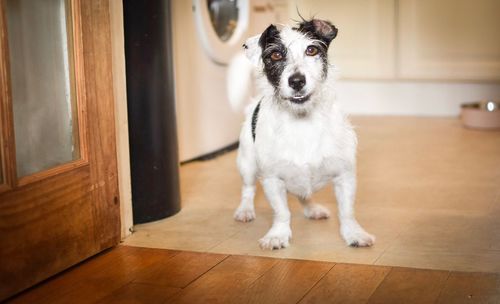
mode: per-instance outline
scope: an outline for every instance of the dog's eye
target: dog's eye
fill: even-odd
[[[308,46],[306,49],[305,55],[306,54],[308,56],[313,56],[317,55],[319,51],[317,47],[313,46]]]
[[[271,54],[271,59],[274,61],[278,61],[283,59],[283,56],[281,52],[276,51]]]

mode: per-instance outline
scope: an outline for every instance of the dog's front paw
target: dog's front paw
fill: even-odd
[[[368,233],[354,220],[350,220],[346,223],[341,223],[341,234],[343,238],[348,245],[352,247],[367,247],[372,246],[375,242],[375,236]]]
[[[330,217],[330,211],[325,207],[321,205],[317,204],[310,204],[304,208],[304,214],[307,218],[312,219],[318,220],[321,219],[326,219]]]
[[[255,219],[255,212],[253,208],[238,208],[235,212],[233,216],[236,221],[245,222],[249,222]]]
[[[289,242],[292,236],[291,231],[289,227],[283,228],[278,229],[272,228],[264,237],[259,240],[260,247],[265,250],[271,250],[285,248],[289,246]]]

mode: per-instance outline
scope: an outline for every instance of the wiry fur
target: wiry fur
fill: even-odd
[[[255,219],[254,203],[255,185],[258,178],[263,186],[266,197],[274,211],[274,220],[271,228],[259,242],[262,249],[277,249],[287,247],[292,236],[290,225],[290,213],[287,203],[287,192],[296,195],[304,206],[304,214],[309,218],[315,219],[328,218],[330,214],[326,208],[311,201],[311,194],[328,184],[333,183],[337,200],[341,235],[349,246],[371,246],[375,241],[374,237],[366,232],[355,220],[353,208],[356,184],[355,169],[356,135],[347,118],[343,115],[335,101],[335,93],[332,86],[332,72],[327,60],[328,45],[338,32],[328,21],[312,20],[301,23],[298,28],[285,27],[278,31],[276,27],[270,26],[261,36],[250,38],[245,45],[247,55],[257,70],[260,96],[249,107],[244,125],[241,131],[237,163],[243,182],[241,202],[234,215],[236,220],[245,222]],[[293,89],[289,83],[290,77],[297,73],[305,76],[305,85],[298,91]],[[284,59],[279,62],[269,62],[269,56],[276,49],[284,53]],[[252,117],[258,102],[260,107],[255,128],[255,141],[252,137]],[[315,46],[321,51],[315,56],[306,56],[305,51],[309,45]],[[279,75],[274,69],[281,68]],[[296,96],[310,96],[307,98],[300,98]]]

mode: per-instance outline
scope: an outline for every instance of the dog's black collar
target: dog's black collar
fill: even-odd
[[[251,129],[253,140],[255,143],[256,133],[256,129],[258,117],[258,114],[260,109],[260,105],[262,101],[262,99],[261,99],[255,108],[252,115],[251,128]]]

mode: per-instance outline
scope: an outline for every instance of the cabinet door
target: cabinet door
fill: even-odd
[[[119,242],[120,230],[111,64],[111,54],[108,0],[0,0],[0,220],[0,301]]]
[[[399,16],[398,47],[400,51],[399,62],[399,73],[402,78],[419,79],[462,80],[473,80],[500,81],[500,0],[439,0],[399,0]]]
[[[289,4],[289,12],[292,19],[300,20],[296,10],[306,19],[312,17],[330,20],[339,30],[338,36],[333,40],[330,52],[330,61],[340,69],[340,78],[368,79],[372,78],[381,79],[393,78],[395,74],[395,65],[394,61],[395,55],[395,0],[327,0],[315,1],[297,0],[295,5]]]

